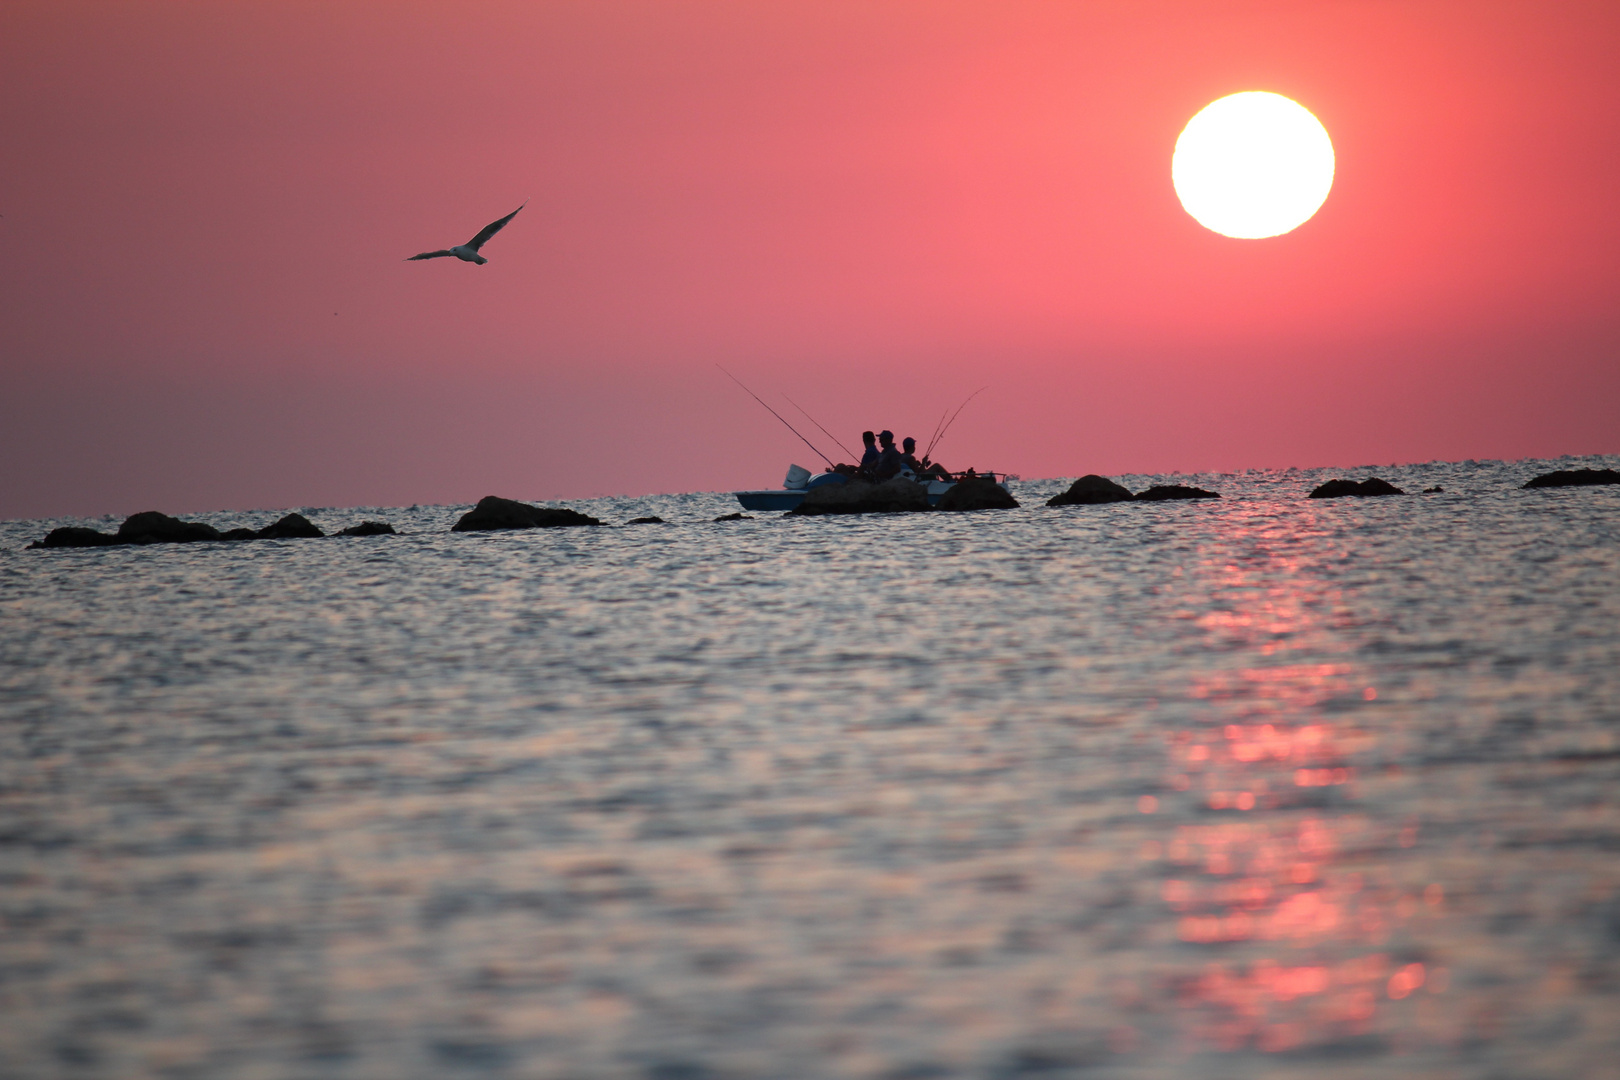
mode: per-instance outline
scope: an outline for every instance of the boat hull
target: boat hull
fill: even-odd
[[[733,492],[744,510],[790,512],[800,505],[806,496],[806,490],[784,489],[760,489]],[[937,480],[929,483],[927,497],[930,506],[937,506],[945,495],[956,484]],[[1006,490],[1006,482],[999,484]]]

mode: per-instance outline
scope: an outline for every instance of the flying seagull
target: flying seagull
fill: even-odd
[[[486,226],[472,239],[465,244],[452,247],[448,249],[426,252],[409,257],[406,261],[411,261],[453,256],[463,261],[481,265],[489,261],[478,253],[480,248],[511,220],[527,203],[518,209]]]

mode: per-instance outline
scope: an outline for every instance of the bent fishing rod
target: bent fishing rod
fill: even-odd
[[[942,440],[962,410],[979,394],[990,387],[986,386],[973,392],[951,416],[950,419],[938,433],[931,442],[925,457],[930,456],[937,443]]]
[[[724,367],[717,363],[714,365],[735,382],[793,433],[827,463],[830,469],[836,464],[818,449],[813,444],[778,413]]]

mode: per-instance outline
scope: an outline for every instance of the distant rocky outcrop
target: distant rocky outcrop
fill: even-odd
[[[601,520],[564,508],[543,508],[493,496],[486,496],[470,511],[461,517],[451,531],[485,531],[602,525]]]
[[[1047,506],[1084,505],[1110,503],[1130,500],[1133,496],[1128,489],[1104,477],[1092,473],[1075,480],[1068,490],[1048,500]]]
[[[722,515],[713,519],[715,523],[748,520],[753,520],[753,516],[744,514],[740,512],[733,512],[733,513]]]
[[[881,513],[922,512],[931,510],[927,500],[927,489],[921,484],[898,476],[882,483],[853,479],[843,484],[828,484],[811,488],[800,505],[788,512],[795,515],[825,515]]]
[[[388,522],[364,521],[357,525],[350,526],[340,530],[334,535],[341,536],[362,537],[384,535],[396,535],[396,529]]]
[[[959,481],[945,492],[936,510],[959,512],[998,509],[1014,509],[1020,506],[1017,500],[990,477],[973,477]]]
[[[217,541],[222,538],[220,532],[212,526],[203,523],[183,521],[155,511],[149,511],[132,515],[122,523],[116,535],[117,543],[142,545],[164,543],[185,543],[203,541]]]
[[[1155,485],[1133,496],[1135,501],[1157,501],[1195,499],[1217,499],[1221,497],[1218,493],[1192,486],[1172,484],[1168,485]]]
[[[1572,470],[1560,470],[1538,476],[1522,485],[1524,489],[1595,485],[1607,485],[1620,484],[1620,471],[1613,469],[1597,469],[1583,468]]]
[[[50,531],[42,540],[29,544],[28,548],[82,548],[113,546],[123,543],[117,537],[86,527],[60,527]]]
[[[1373,477],[1362,481],[1334,479],[1320,485],[1309,494],[1308,498],[1319,499],[1345,497],[1365,497],[1406,494],[1403,490],[1377,477]]]
[[[254,540],[259,538],[259,531],[247,528],[233,528],[222,534],[221,540],[231,542]]]
[[[664,519],[655,515],[635,518],[627,522],[628,525],[649,524],[661,524],[666,523]]]
[[[327,535],[299,513],[289,513],[272,524],[259,530],[257,536],[261,539],[285,539],[320,538]]]

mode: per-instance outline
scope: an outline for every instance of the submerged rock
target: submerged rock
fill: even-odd
[[[117,542],[123,544],[184,543],[202,541],[219,541],[222,537],[217,530],[208,524],[182,521],[156,511],[150,511],[132,515],[121,524],[116,536]]]
[[[824,515],[882,513],[923,512],[931,510],[927,500],[927,490],[923,485],[899,476],[882,483],[851,479],[847,483],[821,485],[810,489],[802,503],[788,513],[796,515]]]
[[[1068,490],[1048,500],[1047,506],[1082,505],[1102,504],[1130,500],[1133,496],[1128,489],[1104,477],[1092,473],[1075,480]]]
[[[259,532],[248,528],[233,528],[222,534],[221,540],[233,542],[259,539]]]
[[[1435,487],[1425,488],[1422,493],[1426,494],[1435,493],[1444,493],[1444,489],[1443,486],[1433,486]]]
[[[396,535],[396,531],[390,523],[384,522],[364,521],[359,524],[341,529],[334,536],[352,536],[359,537],[383,535]]]
[[[753,520],[753,516],[744,514],[740,512],[734,512],[734,513],[722,515],[715,518],[713,522],[723,522],[747,520]]]
[[[959,481],[945,493],[936,510],[960,512],[995,509],[1012,509],[1020,506],[1017,500],[1008,492],[993,480],[987,477],[974,477]]]
[[[1523,489],[1575,486],[1620,484],[1620,471],[1612,469],[1597,469],[1584,468],[1572,470],[1560,470],[1538,476],[1522,485]]]
[[[1217,499],[1221,497],[1218,493],[1192,486],[1172,484],[1170,485],[1155,485],[1135,495],[1133,500],[1142,501],[1157,501],[1191,499]]]
[[[1341,479],[1333,479],[1319,486],[1310,493],[1309,498],[1367,497],[1406,494],[1403,490],[1377,477],[1373,477],[1359,482]]]
[[[660,524],[667,523],[661,517],[653,516],[638,517],[627,522],[628,525],[647,524]]]
[[[81,548],[113,546],[123,543],[118,537],[85,527],[60,527],[50,531],[44,539],[28,545],[29,548]]]
[[[602,525],[598,519],[566,508],[542,508],[493,496],[486,496],[470,511],[459,519],[451,531],[481,531]]]
[[[258,538],[267,539],[319,538],[327,535],[299,513],[289,513],[274,523],[261,529],[257,534]]]

